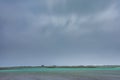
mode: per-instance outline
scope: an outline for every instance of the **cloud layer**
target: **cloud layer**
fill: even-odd
[[[120,11],[120,5],[119,7],[120,2],[117,0],[90,0],[92,1],[86,0],[19,0],[21,1],[15,0],[0,0],[0,66],[19,65],[39,65],[43,64],[50,65],[54,64],[59,65],[69,65],[92,64],[120,64],[119,62],[116,62],[120,59],[116,56],[120,56],[120,40],[119,36],[120,32],[120,26],[119,28],[120,22],[120,15],[119,17]],[[25,61],[21,61],[22,58]],[[94,58],[96,60],[91,60]],[[71,61],[71,63],[68,62]]]

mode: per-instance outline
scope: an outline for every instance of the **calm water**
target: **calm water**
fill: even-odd
[[[0,70],[0,80],[120,80],[120,68],[24,68],[20,69],[6,70]]]

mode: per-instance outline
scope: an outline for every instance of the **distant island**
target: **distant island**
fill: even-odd
[[[42,65],[40,66],[20,66],[6,67],[0,67],[0,70],[6,70],[11,69],[15,69],[28,68],[116,68],[120,67],[120,65],[91,65],[83,66],[85,65],[75,66],[59,66],[55,65],[49,66]]]

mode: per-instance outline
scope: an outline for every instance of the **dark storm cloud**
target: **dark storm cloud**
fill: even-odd
[[[1,49],[0,58],[1,58],[0,63],[1,66],[8,65],[36,65],[45,64],[50,65],[54,64],[61,65],[68,65],[91,64],[119,64],[119,62],[117,62],[120,51],[120,37],[119,39],[120,29],[119,24],[120,18],[119,13],[120,13],[119,9],[120,9],[119,5],[120,3],[118,0],[67,0],[19,0],[21,1],[15,0],[0,0],[0,46],[1,44],[0,51]],[[96,60],[90,60],[94,58]],[[23,59],[23,61],[20,60]],[[113,55],[115,56],[110,56]],[[79,61],[81,62],[76,62]],[[73,63],[68,63],[71,62]]]

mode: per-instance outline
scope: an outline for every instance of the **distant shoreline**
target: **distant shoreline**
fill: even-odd
[[[15,69],[28,68],[115,68],[120,67],[120,65],[104,65],[98,66],[100,65],[96,66],[98,65],[94,66],[96,65],[91,65],[83,66],[85,65],[75,66],[59,66],[55,65],[49,66],[42,65],[40,66],[20,66],[6,67],[0,67],[0,70],[4,70]]]

